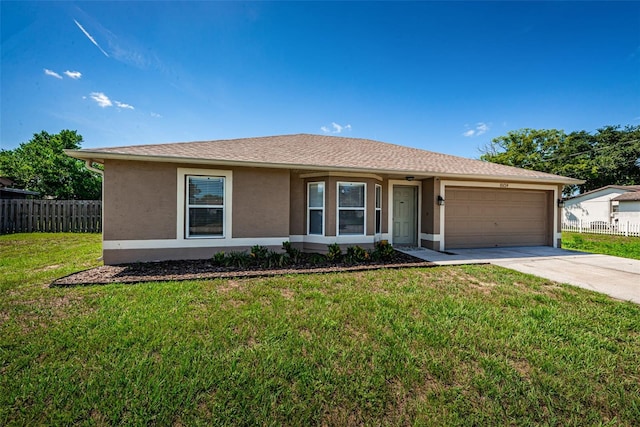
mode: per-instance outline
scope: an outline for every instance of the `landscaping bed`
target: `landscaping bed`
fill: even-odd
[[[373,270],[385,268],[424,267],[434,266],[434,264],[397,251],[393,251],[383,259],[369,259],[357,262],[351,261],[344,256],[334,260],[328,260],[325,255],[300,253],[295,258],[295,262],[283,262],[280,267],[278,263],[260,262],[243,262],[245,255],[250,257],[253,252],[247,253],[233,253],[227,254],[227,258],[234,257],[239,260],[235,265],[227,265],[214,259],[153,262],[101,266],[72,274],[53,281],[50,286],[72,286],[94,284],[123,283],[135,283],[155,281],[177,281],[220,278],[255,277],[261,277],[290,274],[320,273]]]

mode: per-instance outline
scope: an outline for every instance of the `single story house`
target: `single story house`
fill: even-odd
[[[618,203],[618,210],[615,218],[618,222],[618,224],[640,224],[640,185],[638,191],[632,191],[624,193],[612,199],[612,203]]]
[[[536,245],[560,246],[560,203],[563,185],[582,182],[570,178],[364,139],[302,134],[252,138],[74,150],[65,151],[72,157],[104,165],[103,196],[103,252],[105,264],[160,260],[209,258],[217,251],[245,250],[256,244],[278,249],[285,240],[306,251],[325,251],[329,244],[372,246],[376,241],[385,240],[400,246],[419,246],[442,251],[458,248]]]
[[[568,222],[573,222],[580,221],[586,226],[592,223],[601,224],[605,223],[610,226],[616,225],[619,219],[619,211],[621,207],[619,197],[640,191],[640,185],[609,185],[593,190],[565,199],[564,206],[564,220]],[[625,201],[625,211],[635,210],[633,202],[627,205]]]

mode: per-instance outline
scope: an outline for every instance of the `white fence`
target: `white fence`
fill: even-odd
[[[602,234],[640,237],[640,223],[635,223],[627,221],[619,221],[613,224],[610,224],[605,221],[582,221],[584,220],[569,221],[565,220],[562,224],[562,231],[585,233]]]

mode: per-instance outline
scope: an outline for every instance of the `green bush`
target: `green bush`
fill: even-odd
[[[326,259],[330,262],[335,262],[333,263],[341,262],[343,257],[343,255],[340,247],[338,243],[334,243],[329,245],[328,246],[328,251],[326,255]]]
[[[301,257],[301,251],[298,249],[293,247],[290,241],[284,241],[282,244],[282,248],[283,248],[290,259],[292,263],[297,263],[300,261]]]
[[[225,253],[222,251],[214,254],[211,261],[214,266],[226,266],[226,257]]]
[[[357,246],[348,246],[344,259],[347,264],[355,264],[362,263],[369,260],[370,255],[366,250],[361,247],[356,245]]]
[[[376,261],[389,261],[393,258],[394,250],[391,244],[386,240],[382,240],[375,243],[374,249],[371,253],[372,259]]]
[[[233,252],[229,252],[225,258],[225,265],[229,267],[246,268],[251,264],[252,258],[246,251],[235,251]]]
[[[317,253],[312,253],[311,255],[310,253],[308,260],[311,265],[315,266],[322,265],[326,263],[327,259],[324,255]]]
[[[256,265],[262,265],[269,257],[271,251],[267,248],[260,245],[256,245],[251,248],[250,252],[250,256],[253,260]]]
[[[286,253],[279,253],[271,250],[265,262],[267,268],[282,268],[291,264],[292,262],[290,256]]]

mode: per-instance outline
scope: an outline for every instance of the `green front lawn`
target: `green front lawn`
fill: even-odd
[[[294,276],[249,280],[223,280],[94,286],[70,288],[47,288],[46,283],[64,273],[98,264],[99,235],[46,235],[0,236],[0,425],[388,425],[635,425],[640,416],[640,306],[493,266],[473,266]]]
[[[630,237],[609,235],[567,232],[562,232],[562,248],[587,252],[597,253],[635,259],[640,259],[640,237]]]

